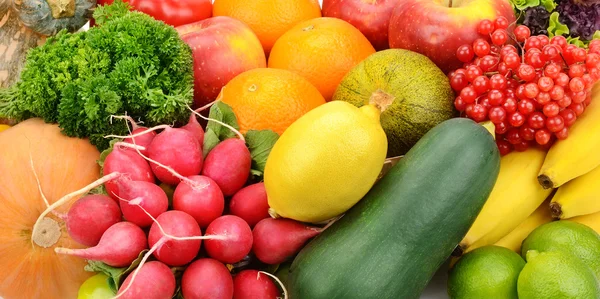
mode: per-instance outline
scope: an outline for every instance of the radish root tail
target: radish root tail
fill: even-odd
[[[288,299],[288,294],[287,290],[285,286],[278,277],[274,275],[267,272],[261,271],[259,271],[257,275],[264,274],[270,277],[276,281],[280,286],[283,292],[284,297],[282,298],[284,299]]]
[[[115,146],[123,147],[125,148],[129,148],[141,151],[142,150],[146,150],[146,148],[142,146],[125,142],[118,142],[113,145]]]
[[[171,126],[167,125],[160,125],[156,126],[135,134],[126,136],[114,135],[107,135],[103,137],[105,138],[119,138],[121,139],[138,137],[147,133],[162,129],[172,128]]]
[[[208,118],[193,110],[191,107],[187,106],[187,107],[190,111],[203,119],[208,121],[212,121],[217,123],[227,128],[236,134],[241,140],[245,142],[245,138],[244,138],[243,134],[236,129],[231,126],[220,121],[214,119]]]
[[[194,110],[196,112],[201,112],[207,109],[212,106],[212,105],[218,101],[220,100],[218,99],[214,100],[214,101],[207,104],[206,105]]]
[[[55,209],[66,203],[76,197],[85,194],[91,190],[105,183],[121,176],[121,174],[117,172],[114,172],[99,179],[86,186],[81,189],[74,192],[68,194],[63,197],[55,202],[44,210],[37,219],[33,227],[31,235],[35,237],[37,232],[39,224],[42,220],[46,216]],[[32,246],[34,243],[34,239],[32,236]]]
[[[128,284],[122,292],[111,299],[116,299],[120,297],[128,291],[132,285],[139,271],[153,253],[168,240],[166,237],[162,237],[144,256],[140,262],[140,263],[132,273],[131,275],[132,275],[131,279]]]
[[[135,129],[139,128],[138,122],[135,121],[131,116],[125,115],[119,116],[115,115],[111,115],[110,117],[111,125],[113,119],[123,119],[129,122],[132,128],[132,130],[137,130]],[[139,123],[144,123],[140,121]]]

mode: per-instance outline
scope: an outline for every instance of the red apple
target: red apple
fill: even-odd
[[[322,12],[324,17],[332,17],[341,19],[346,21],[354,26],[362,32],[372,44],[377,51],[389,48],[388,37],[388,30],[390,17],[394,8],[402,0],[323,0],[323,5]]]
[[[250,28],[242,22],[233,18],[224,16],[218,16],[201,21],[177,27],[180,37],[192,48],[194,63],[194,92],[195,106],[200,107],[215,100],[222,88],[235,76],[250,69],[266,67],[266,59],[264,51],[258,38]]]
[[[463,65],[456,57],[457,48],[464,44],[470,44],[478,38],[485,37],[478,34],[477,27],[481,20],[488,19],[494,21],[497,17],[502,16],[506,17],[511,25],[515,22],[515,14],[508,0],[403,0],[395,8],[390,19],[389,34],[389,43],[392,48],[402,48],[417,52],[427,56],[446,73],[458,68]]]

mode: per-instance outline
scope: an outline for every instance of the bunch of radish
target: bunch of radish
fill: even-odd
[[[243,135],[232,127],[194,112],[185,126],[178,128],[162,125],[151,128],[140,127],[130,119],[133,127],[129,136],[113,136],[123,140],[114,144],[111,152],[104,161],[102,178],[90,185],[58,201],[41,214],[40,219],[71,198],[85,194],[99,185],[104,185],[108,195],[87,195],[77,200],[64,218],[68,232],[74,241],[90,247],[83,249],[55,248],[56,253],[74,255],[89,260],[100,261],[112,267],[126,267],[136,260],[142,251],[149,249],[135,270],[130,273],[121,285],[115,298],[171,299],[178,286],[171,267],[185,267],[179,286],[184,298],[287,298],[284,285],[282,294],[276,284],[279,280],[270,273],[248,269],[232,275],[227,265],[236,264],[251,256],[268,265],[278,264],[288,260],[300,251],[307,241],[325,230],[291,220],[270,218],[266,191],[263,183],[250,183],[251,156]],[[204,158],[202,149],[204,130],[197,120],[196,115],[227,127],[236,133],[236,137],[221,141]],[[171,201],[160,184],[174,188]]]

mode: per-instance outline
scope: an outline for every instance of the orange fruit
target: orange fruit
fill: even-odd
[[[326,102],[318,90],[303,77],[290,71],[277,69],[258,68],[241,73],[226,84],[217,98],[231,107],[237,118],[241,133],[245,133],[249,130],[262,130],[269,129],[281,135],[293,122],[312,109]]]
[[[257,35],[267,55],[278,38],[295,25],[303,21],[321,17],[321,9],[317,0],[215,0],[213,4],[213,16],[229,16],[242,21],[248,25]]]
[[[280,37],[272,48],[268,62],[268,68],[287,69],[302,75],[318,89],[327,101],[331,100],[333,93],[347,72],[364,59],[375,52],[374,48],[365,36],[357,29],[347,22],[336,18],[323,17],[310,20],[298,24]]]

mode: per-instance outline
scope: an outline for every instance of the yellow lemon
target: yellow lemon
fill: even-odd
[[[281,136],[272,149],[266,164],[264,178],[271,214],[304,222],[318,223],[333,218],[345,212],[358,202],[371,188],[379,174],[386,157],[388,142],[380,123],[380,114],[387,106],[376,104],[366,105],[360,108],[343,101],[332,101],[316,108],[305,114],[292,124]]]

